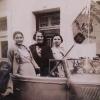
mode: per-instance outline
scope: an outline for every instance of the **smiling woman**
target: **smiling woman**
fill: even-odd
[[[13,38],[17,46],[18,45],[22,45],[24,38],[23,34],[20,32],[18,31],[13,34]]]
[[[15,74],[19,74],[23,76],[27,76],[32,77],[36,76],[35,70],[36,69],[34,68],[39,66],[37,65],[32,57],[31,53],[30,52],[26,46],[24,45],[23,44],[24,37],[22,33],[18,31],[13,34],[13,38],[15,42],[15,46],[11,49],[9,49],[8,54],[8,56],[9,62],[13,70],[12,73]]]
[[[40,68],[40,75],[43,76],[48,76],[49,72],[49,59],[53,59],[53,57],[51,49],[46,43],[46,39],[44,34],[40,32],[36,32],[33,37],[33,38],[36,42],[36,44],[34,44],[29,47],[31,51],[33,57]]]
[[[64,71],[64,64],[63,61],[61,61],[65,55],[65,51],[64,51],[64,48],[60,46],[63,41],[63,39],[61,35],[55,35],[52,40],[52,52],[53,52],[53,56],[55,60],[56,65],[58,65],[55,72],[57,75],[54,75],[59,77],[65,77],[65,73],[64,73],[65,71]],[[59,64],[59,65],[58,64]]]

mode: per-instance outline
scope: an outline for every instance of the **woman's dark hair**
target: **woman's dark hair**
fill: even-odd
[[[23,35],[21,36],[24,37],[23,33],[19,31],[17,31],[13,33],[13,40],[17,34]]]
[[[43,35],[44,39],[44,44],[46,41],[46,37],[44,33],[39,31],[36,31],[34,35],[33,36],[33,40],[37,41],[36,40],[36,35],[37,33],[41,33]]]
[[[54,37],[59,36],[61,40],[61,44],[63,41],[63,39],[61,35],[57,34],[58,35],[54,35],[52,39],[52,43],[54,38]]]

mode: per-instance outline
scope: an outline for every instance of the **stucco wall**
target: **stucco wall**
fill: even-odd
[[[12,38],[12,33],[17,30],[19,30],[23,32],[25,37],[25,43],[26,45],[30,45],[32,42],[32,36],[34,33],[36,29],[36,22],[34,14],[31,12],[42,11],[47,9],[60,8],[60,20],[61,24],[60,28],[60,32],[63,37],[64,41],[63,45],[66,49],[66,52],[69,49],[74,42],[73,39],[72,27],[72,23],[73,21],[80,12],[85,5],[87,0],[55,0],[3,0],[6,1],[7,6],[9,9],[8,20],[9,24],[8,22],[9,29],[8,30],[9,36],[8,34],[9,42],[9,46],[11,46],[13,41]],[[95,44],[94,47],[92,45],[89,49],[88,46],[85,45],[85,48],[84,47],[84,45],[75,45],[74,49],[72,50],[72,54],[69,55],[73,56],[72,55],[76,56],[80,56],[87,55],[86,53],[85,55],[84,49],[87,51],[91,48],[91,54],[90,54],[87,56],[94,55],[95,55]],[[2,5],[1,2],[0,4]]]

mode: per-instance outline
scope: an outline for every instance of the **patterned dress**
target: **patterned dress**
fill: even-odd
[[[8,54],[8,58],[9,62],[11,65],[13,70],[12,71],[13,74],[19,74],[19,75],[32,77],[36,76],[35,69],[35,68],[37,65],[32,57],[31,52],[27,49],[28,48],[23,45],[20,46],[17,46],[9,50]]]
[[[57,66],[58,74],[59,77],[65,77],[64,68],[63,68],[64,65],[63,65],[63,61],[60,61],[60,60],[62,60],[63,57],[64,57],[65,54],[64,49],[61,47],[56,48],[56,47],[52,47],[53,56],[54,56],[55,60],[58,60],[58,62],[55,63],[59,63],[59,61],[60,61],[60,64]],[[57,64],[56,64],[57,65]]]

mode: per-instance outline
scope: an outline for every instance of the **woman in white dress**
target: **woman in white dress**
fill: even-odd
[[[63,61],[60,61],[61,60],[62,60],[65,54],[64,48],[60,46],[62,45],[61,44],[63,41],[62,36],[58,35],[55,35],[53,38],[52,42],[52,46],[53,58],[54,56],[55,60],[58,60],[57,64],[58,62],[59,64],[59,61],[61,62],[57,67],[58,72],[58,76],[61,77],[65,77],[65,75],[63,65]]]
[[[12,68],[12,72],[13,74],[17,74],[27,77],[32,77],[36,76],[35,69],[35,68],[39,68],[37,64],[32,57],[31,53],[28,48],[24,45],[23,44],[24,37],[22,33],[18,31],[13,34],[13,38],[15,42],[15,46],[13,48],[9,49],[8,54],[8,59],[10,64]]]

